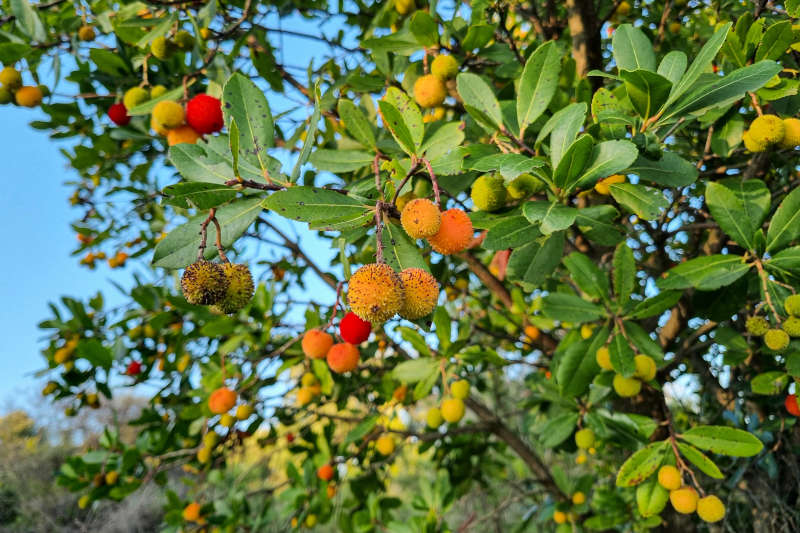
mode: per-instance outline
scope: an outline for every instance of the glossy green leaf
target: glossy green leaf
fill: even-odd
[[[461,73],[456,77],[458,93],[461,97],[468,112],[489,129],[499,129],[503,123],[501,109],[496,97],[490,86],[478,75],[471,73]]]
[[[785,247],[800,236],[800,188],[795,188],[783,199],[771,219],[767,233],[767,251],[772,251],[779,250]]]
[[[622,24],[615,29],[612,39],[612,48],[615,61],[619,70],[626,70],[630,71],[640,69],[652,71],[656,71],[656,59],[652,44],[645,34],[639,29],[629,24]]]
[[[666,101],[672,88],[672,82],[659,74],[648,70],[637,69],[632,71],[620,70],[620,76],[624,83],[629,99],[637,112],[643,119],[647,119],[656,113]]]
[[[563,258],[563,262],[570,273],[572,281],[587,295],[595,299],[602,299],[607,300],[609,290],[608,279],[605,273],[587,256],[579,252],[574,252]]]
[[[338,102],[337,108],[338,113],[348,132],[358,141],[365,146],[371,148],[375,148],[375,136],[371,125],[363,113],[352,101],[343,99]]]
[[[578,210],[574,208],[565,206],[555,202],[551,203],[547,202],[526,202],[523,207],[523,213],[528,220],[532,223],[539,223],[541,232],[546,235],[566,229],[575,221]]]
[[[685,441],[700,449],[723,455],[738,457],[748,457],[758,454],[763,448],[763,443],[754,435],[744,430],[723,426],[696,426],[679,436]]]
[[[733,238],[737,243],[746,248],[753,248],[753,236],[760,227],[768,212],[770,205],[770,193],[763,182],[759,180],[751,180],[745,181],[735,178],[718,182],[711,182],[707,184],[705,194],[707,205],[716,222],[720,225],[721,229]]]
[[[556,91],[561,67],[561,51],[556,41],[548,41],[537,48],[530,56],[526,62],[520,81],[516,102],[517,117],[519,124],[519,137],[523,137],[527,126],[535,122],[546,110]]]
[[[507,274],[509,278],[533,285],[539,285],[552,273],[560,261],[565,242],[564,232],[556,232],[528,243],[514,250],[511,255],[507,267]]]
[[[727,255],[715,254],[717,255],[704,256],[691,259],[667,271],[663,277],[657,281],[658,287],[664,290],[681,289],[692,287],[702,290],[714,290],[732,283],[741,277],[750,269],[750,265],[746,264],[741,256],[731,254]]]
[[[164,203],[169,205],[173,205],[184,208],[194,207],[200,209],[208,209],[218,206],[231,200],[236,197],[237,193],[235,189],[221,184],[198,182],[185,182],[165,187],[162,192],[165,196]]]
[[[663,210],[670,204],[661,192],[655,189],[641,185],[628,183],[611,184],[609,188],[613,198],[618,202],[643,219],[648,220],[652,220],[658,218]]]
[[[596,320],[604,316],[605,311],[602,307],[587,301],[576,295],[564,293],[551,293],[543,299],[542,310],[543,314],[549,318],[556,320],[573,323],[581,323]]]
[[[616,248],[613,259],[613,283],[616,300],[620,305],[624,305],[628,300],[635,287],[636,279],[636,265],[633,252],[629,246],[624,242],[619,244]]]
[[[612,366],[615,372],[626,377],[630,377],[635,373],[634,352],[624,335],[620,332],[616,332],[608,347]]]
[[[658,441],[650,444],[634,453],[623,463],[618,472],[615,484],[619,487],[630,487],[635,486],[643,482],[653,474],[658,469],[662,462],[665,454],[668,449],[668,444],[664,441]]]

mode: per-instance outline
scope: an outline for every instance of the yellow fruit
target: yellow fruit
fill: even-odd
[[[232,427],[235,422],[235,417],[228,413],[224,413],[220,418],[219,422],[221,426],[228,428]]]
[[[306,332],[301,343],[302,349],[306,357],[313,359],[320,359],[325,357],[332,346],[334,341],[333,337],[329,334],[323,331],[316,329],[311,329]]]
[[[794,118],[788,118],[783,120],[784,130],[784,136],[779,145],[781,148],[792,149],[800,145],[800,119]]]
[[[165,60],[170,56],[172,52],[173,45],[164,35],[159,37],[155,38],[151,44],[150,50],[153,56],[160,60]]]
[[[200,37],[204,40],[208,40],[211,35],[211,31],[207,28],[201,28],[200,31]]]
[[[747,318],[746,323],[746,330],[750,333],[757,336],[763,336],[770,329],[768,321],[764,318],[760,316],[753,316]]]
[[[613,387],[617,394],[622,397],[632,397],[637,395],[641,389],[641,383],[638,379],[625,377],[620,374],[616,374],[613,379]]]
[[[502,177],[487,174],[480,177],[472,184],[471,194],[471,198],[476,208],[482,211],[492,212],[500,209],[505,206],[507,198],[507,192]]]
[[[657,369],[655,361],[650,356],[639,354],[634,357],[635,367],[635,371],[634,376],[644,381],[651,381],[655,377]]]
[[[149,94],[151,100],[159,97],[167,93],[167,88],[162,85],[156,85],[156,86],[151,87]]]
[[[784,136],[785,130],[783,121],[777,115],[763,115],[756,118],[752,123],[749,130],[749,135],[752,141],[757,144],[769,146],[781,142]]]
[[[90,496],[88,494],[84,494],[79,498],[78,503],[78,507],[81,509],[85,509],[90,504],[91,500]]]
[[[153,119],[162,126],[167,129],[175,128],[183,124],[185,116],[184,108],[179,103],[169,100],[164,100],[157,103],[153,109]]]
[[[43,94],[41,90],[38,86],[24,86],[19,88],[15,94],[16,103],[21,106],[31,108],[40,104],[43,98]]]
[[[141,87],[132,87],[126,91],[123,97],[123,104],[128,111],[137,106],[145,102],[149,99],[149,95],[148,91]]]
[[[796,294],[788,296],[784,302],[784,307],[787,313],[793,316],[800,316],[800,294]]]
[[[181,279],[181,287],[184,296],[189,303],[197,305],[212,305],[221,301],[226,293],[229,281],[222,267],[219,264],[200,259],[186,268]]]
[[[785,349],[789,344],[790,340],[789,335],[781,329],[769,329],[764,336],[764,341],[769,350],[778,351]]]
[[[308,528],[312,528],[315,526],[317,522],[317,518],[315,514],[309,514],[306,518],[304,522],[305,527]]]
[[[426,416],[426,420],[427,426],[434,429],[439,427],[442,424],[443,420],[442,414],[439,408],[435,407],[431,407],[427,412]]]
[[[184,354],[178,361],[176,366],[177,371],[182,373],[186,370],[191,362],[191,358],[188,354]]]
[[[444,107],[439,106],[434,108],[432,112],[423,116],[423,122],[428,123],[434,122],[440,120],[442,120],[445,116],[446,111]]]
[[[212,430],[207,433],[203,436],[203,445],[207,448],[212,449],[218,444],[219,440],[219,434]]]
[[[254,411],[253,407],[247,404],[241,404],[237,409],[235,415],[238,420],[244,420],[248,419],[252,415]]]
[[[581,337],[584,339],[589,339],[592,335],[595,327],[589,324],[582,324],[580,330]]]
[[[583,452],[581,452],[576,456],[575,463],[579,465],[586,463],[588,459],[587,455]]]
[[[196,522],[200,519],[201,505],[197,502],[192,502],[185,507],[182,513],[183,519],[186,521]]]
[[[416,81],[413,88],[414,98],[419,105],[424,108],[431,108],[439,106],[444,102],[446,95],[446,88],[444,82],[438,77],[432,74],[420,76]]]
[[[594,187],[595,191],[603,195],[610,195],[610,185],[618,183],[622,183],[626,181],[625,176],[617,174],[602,179],[596,183]]]
[[[472,223],[468,216],[462,209],[452,208],[443,213],[439,232],[435,235],[427,239],[434,250],[439,253],[444,255],[448,255],[460,252],[466,249],[472,240],[473,234],[473,228]]]
[[[674,21],[669,24],[669,31],[674,34],[678,34],[683,26],[679,23],[680,22]]]
[[[461,420],[465,413],[465,408],[463,400],[456,398],[449,398],[442,401],[441,406],[441,414],[443,419],[449,423],[456,423]]]
[[[687,486],[685,486],[670,492],[670,501],[676,512],[683,514],[691,514],[697,509],[698,495],[694,488]]]
[[[202,464],[209,463],[211,456],[211,451],[208,447],[204,447],[197,451],[197,460]]]
[[[430,314],[436,306],[439,294],[439,284],[431,274],[420,268],[407,268],[400,272],[400,277],[404,291],[404,298],[399,314],[404,318],[411,320],[419,319]]]
[[[596,361],[598,365],[601,369],[606,370],[614,370],[610,360],[610,352],[607,347],[603,346],[597,350],[596,355]]]
[[[681,487],[682,483],[681,475],[679,471],[675,466],[669,465],[663,465],[658,472],[658,483],[665,489],[671,491],[675,490]]]
[[[10,66],[5,66],[0,73],[0,83],[5,87],[11,90],[15,90],[22,86],[22,78],[20,72],[14,68]]]
[[[222,268],[228,281],[227,289],[224,296],[220,302],[215,305],[215,309],[226,314],[232,314],[237,312],[246,306],[250,301],[254,292],[254,285],[251,273],[247,265],[243,264],[223,263]]]
[[[565,512],[561,511],[555,511],[553,515],[553,520],[558,524],[562,524],[566,523],[567,519],[567,515]]]
[[[393,437],[388,435],[383,435],[377,439],[375,444],[376,448],[380,454],[386,456],[390,455],[394,452],[395,448],[395,442]]]
[[[702,520],[708,523],[712,523],[717,522],[723,519],[726,511],[723,503],[716,495],[710,495],[700,499],[697,503],[697,514]]]
[[[93,27],[89,25],[84,25],[79,28],[78,32],[78,36],[79,40],[84,41],[92,41],[95,39],[96,35],[95,31]]]
[[[47,385],[43,388],[42,393],[42,395],[46,396],[51,394],[57,390],[58,386],[59,385],[55,382],[51,381],[47,383]]]
[[[195,144],[201,136],[189,125],[181,125],[176,128],[167,130],[166,137],[167,135],[167,141],[169,146],[173,146],[177,144]]]
[[[575,492],[572,496],[572,500],[573,504],[578,505],[585,503],[586,499],[586,498],[585,494],[579,491]]]
[[[302,387],[298,389],[296,395],[296,399],[298,406],[303,406],[309,403],[313,400],[313,393],[310,387]]]
[[[432,74],[444,80],[453,78],[457,75],[459,67],[457,60],[453,56],[440,54],[435,57],[431,64],[430,70]]]
[[[762,152],[766,150],[768,146],[766,143],[759,143],[754,141],[750,135],[749,131],[744,131],[742,137],[743,142],[746,149],[751,152],[755,153]]]
[[[595,434],[593,430],[589,428],[584,428],[577,431],[574,437],[576,445],[579,449],[586,449],[591,448],[594,444],[596,439]]]
[[[439,231],[442,217],[439,209],[434,203],[427,199],[421,198],[417,198],[407,202],[401,212],[401,223],[403,228],[409,236],[415,239],[431,237]]]
[[[150,123],[151,129],[161,136],[168,136],[169,131],[156,121],[154,116],[151,115]]]
[[[468,397],[470,390],[470,383],[466,380],[460,380],[451,384],[450,389],[451,395],[455,398],[464,400]]]
[[[622,1],[618,6],[615,12],[617,14],[622,15],[626,15],[630,13],[631,9],[631,4],[626,1]]]
[[[316,384],[318,381],[315,375],[311,373],[307,373],[302,376],[301,381],[301,385],[305,387],[310,387]]]
[[[394,6],[397,13],[401,15],[405,15],[411,12],[415,8],[415,4],[414,0],[394,0]]]
[[[118,481],[119,473],[120,472],[114,471],[113,470],[108,472],[105,475],[105,483],[108,485],[114,485]]]
[[[380,324],[391,318],[403,309],[405,296],[401,277],[389,265],[376,263],[362,266],[352,276],[349,282],[348,295],[347,299],[352,311],[362,319],[376,325]]]

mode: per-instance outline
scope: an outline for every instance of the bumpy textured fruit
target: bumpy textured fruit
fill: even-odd
[[[431,313],[436,306],[439,294],[439,284],[431,274],[420,268],[408,268],[401,271],[400,276],[404,290],[404,298],[399,314],[404,318],[411,320],[419,319]]]
[[[111,121],[115,124],[119,126],[125,126],[130,122],[131,118],[127,113],[127,111],[123,103],[116,103],[111,105],[108,111],[108,115]]]
[[[416,81],[413,88],[414,98],[419,105],[424,108],[431,108],[439,106],[444,102],[446,95],[446,88],[442,79],[432,74],[420,76]]]
[[[601,369],[606,370],[613,370],[610,358],[610,352],[607,347],[603,346],[597,350],[596,355],[596,361],[598,365]]]
[[[237,396],[235,392],[225,387],[221,387],[217,389],[210,395],[208,403],[210,411],[215,414],[222,414],[228,412],[235,405]]]
[[[0,105],[4,105],[13,102],[13,94],[10,89],[4,86],[0,86]]]
[[[622,397],[632,397],[637,395],[641,389],[641,383],[638,379],[625,377],[620,374],[616,374],[613,379],[613,387],[617,394]]]
[[[352,311],[361,318],[373,324],[381,324],[395,315],[403,308],[405,298],[403,284],[400,277],[388,264],[369,264],[361,267],[353,274],[349,282],[348,295],[348,303]]]
[[[162,85],[156,85],[156,86],[151,87],[149,94],[151,100],[159,97],[167,93],[167,88]]]
[[[575,505],[580,505],[586,502],[586,497],[583,492],[577,491],[579,492],[575,492],[572,496],[572,503]]]
[[[768,321],[764,318],[760,316],[751,316],[746,321],[746,327],[747,331],[753,335],[762,336],[770,329]]]
[[[395,448],[395,441],[393,437],[388,435],[381,435],[376,441],[375,446],[380,454],[386,456],[390,455],[394,452]]]
[[[764,152],[768,147],[767,143],[760,142],[756,142],[751,136],[749,131],[745,130],[742,135],[742,140],[745,147],[748,151],[755,153],[760,152]]]
[[[371,323],[362,319],[352,312],[348,312],[343,318],[339,325],[340,336],[344,341],[354,345],[357,345],[367,341],[371,333],[372,327]]]
[[[123,97],[123,103],[125,108],[129,110],[145,102],[149,99],[149,95],[148,91],[141,87],[136,86],[131,88],[126,91]]]
[[[785,128],[783,122],[777,115],[763,115],[756,118],[752,123],[748,131],[749,136],[754,143],[767,146],[779,143],[784,138]]]
[[[427,239],[434,250],[439,253],[445,255],[455,254],[466,249],[472,240],[473,234],[473,228],[472,223],[468,216],[462,209],[452,208],[443,213],[439,232],[435,235]]]
[[[5,66],[0,73],[0,83],[5,87],[12,90],[18,89],[22,84],[22,78],[20,72],[14,68],[10,66]]]
[[[156,122],[167,129],[175,128],[183,124],[185,116],[184,109],[179,103],[169,100],[165,100],[157,103],[153,109],[153,117]]]
[[[31,108],[40,104],[43,98],[43,94],[41,90],[38,86],[23,86],[16,91],[15,95],[16,103],[21,106]]]
[[[170,57],[173,48],[173,44],[164,36],[156,37],[151,44],[150,50],[153,56],[160,60],[164,60]]]
[[[647,381],[654,379],[657,370],[655,361],[650,356],[639,354],[634,357],[635,367],[635,377]]]
[[[320,359],[325,357],[333,344],[333,337],[329,334],[323,331],[316,329],[311,329],[305,333],[301,344],[304,354],[311,359]]]
[[[595,434],[593,430],[589,428],[584,428],[576,431],[574,438],[576,446],[581,449],[588,449],[593,447],[596,439]]]
[[[800,317],[791,316],[782,323],[782,329],[791,337],[800,337]]]
[[[414,239],[431,237],[439,231],[442,217],[439,209],[434,203],[427,199],[423,198],[417,198],[409,201],[404,207],[401,212],[401,222],[402,226],[408,235]]]
[[[443,423],[443,419],[442,414],[440,409],[436,407],[431,407],[426,414],[426,420],[427,426],[434,429],[439,427]]]
[[[189,303],[197,305],[212,305],[220,302],[225,295],[228,287],[228,279],[222,267],[218,264],[204,260],[199,260],[187,267],[181,279],[181,287],[184,296]]]
[[[187,505],[184,509],[182,514],[185,521],[197,522],[200,517],[201,505],[197,502],[192,502]]]
[[[207,94],[198,94],[189,101],[186,106],[186,122],[200,134],[210,134],[221,130],[224,124],[222,109],[220,100]]]
[[[188,144],[195,144],[200,137],[200,136],[191,126],[183,125],[167,131],[167,141],[169,146],[185,143]]]
[[[507,187],[507,194],[513,199],[517,200],[527,198],[543,189],[544,183],[536,178],[532,174],[522,174],[509,183]]]
[[[610,185],[618,183],[622,183],[626,181],[625,176],[616,174],[603,179],[602,179],[596,183],[594,187],[595,191],[603,195],[610,195]]]
[[[326,464],[319,467],[317,471],[318,478],[324,481],[330,481],[334,475],[334,469],[330,464]]]
[[[463,400],[456,398],[449,398],[442,401],[440,409],[442,417],[447,423],[456,423],[462,419],[465,413],[465,408]]]
[[[698,495],[695,489],[689,486],[685,486],[670,492],[670,501],[676,512],[683,514],[691,514],[697,509]]]
[[[454,398],[461,399],[466,399],[470,392],[470,383],[466,380],[459,380],[451,384],[450,389],[451,394]]]
[[[779,144],[780,148],[792,149],[800,145],[800,119],[792,118],[783,119],[784,131],[784,135]]]
[[[725,507],[722,501],[715,495],[709,495],[698,500],[697,505],[697,514],[702,520],[708,523],[712,523],[717,522],[723,519],[725,515]]]
[[[175,34],[174,38],[174,42],[179,49],[186,50],[193,48],[195,43],[195,39],[192,34],[185,30],[180,30]]]
[[[401,15],[405,15],[411,12],[415,8],[415,4],[414,0],[394,0],[394,6],[396,11]]]
[[[240,310],[248,304],[252,297],[254,292],[254,286],[251,273],[247,265],[242,264],[224,263],[222,268],[228,281],[227,288],[225,294],[221,300],[214,308],[226,314],[231,314]]]
[[[797,396],[794,394],[788,394],[785,400],[784,405],[787,411],[794,416],[800,417],[800,404],[798,404]]]
[[[789,335],[784,331],[780,329],[769,329],[764,336],[764,341],[769,350],[778,351],[785,349],[788,345],[790,341]]]
[[[664,488],[671,491],[681,488],[682,480],[680,472],[675,466],[669,465],[663,465],[658,472],[658,483]]]
[[[471,197],[476,208],[483,211],[493,212],[504,207],[507,198],[507,194],[503,179],[502,177],[487,174],[480,177],[472,184]]]
[[[789,295],[784,302],[784,307],[787,312],[788,313],[793,316],[800,316],[800,294],[796,294],[794,295]]]
[[[326,355],[327,362],[331,370],[336,373],[343,373],[352,371],[356,369],[358,365],[360,356],[358,348],[351,344],[347,343],[339,343],[332,346]]]
[[[79,40],[84,41],[92,41],[95,39],[96,35],[95,31],[93,27],[89,25],[82,25],[78,31],[78,36]]]
[[[440,54],[435,57],[431,64],[430,70],[432,74],[444,80],[453,78],[457,75],[459,67],[457,60],[453,56]]]

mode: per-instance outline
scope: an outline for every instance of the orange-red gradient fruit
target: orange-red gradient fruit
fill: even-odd
[[[473,227],[471,221],[466,213],[462,209],[453,208],[444,212],[442,215],[440,228],[437,234],[427,239],[435,251],[441,254],[446,255],[457,253],[466,249],[472,240],[473,234]]]
[[[334,469],[330,464],[326,464],[319,467],[317,471],[317,475],[321,480],[326,481],[330,481],[334,475]]]
[[[314,359],[320,359],[325,357],[333,344],[333,337],[324,331],[313,329],[306,332],[301,343],[304,354],[308,357]]]
[[[359,351],[355,346],[349,343],[340,343],[332,346],[327,354],[327,361],[331,370],[336,373],[343,373],[355,370],[358,365],[360,356]]]
[[[211,412],[215,414],[222,414],[227,412],[235,405],[237,396],[235,392],[225,387],[220,387],[211,394],[208,402]]]
[[[408,235],[415,239],[431,237],[439,231],[442,217],[439,209],[432,201],[422,198],[417,198],[408,202],[403,209],[401,215],[401,224]]]

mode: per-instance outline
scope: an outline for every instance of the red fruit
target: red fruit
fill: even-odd
[[[798,404],[797,398],[795,394],[791,394],[786,397],[785,402],[785,407],[788,412],[793,415],[800,417],[800,406]]]
[[[206,94],[198,94],[189,101],[186,106],[186,122],[196,131],[201,134],[208,134],[216,132],[222,129],[224,122],[220,100]]]
[[[291,443],[294,441],[295,437],[293,433],[288,433],[286,436],[287,441],[290,443]]]
[[[362,319],[352,312],[348,312],[341,321],[339,327],[341,336],[343,340],[351,344],[357,345],[362,343],[368,339],[370,335],[372,327],[371,323]]]
[[[130,122],[131,118],[127,113],[127,111],[123,103],[115,103],[109,108],[108,113],[109,118],[118,126],[125,126]]]
[[[324,481],[329,481],[333,478],[334,474],[333,467],[329,464],[325,464],[320,467],[317,471],[317,476]]]
[[[131,361],[127,367],[126,374],[131,375],[129,376],[134,376],[138,375],[141,371],[141,363],[137,361]]]

